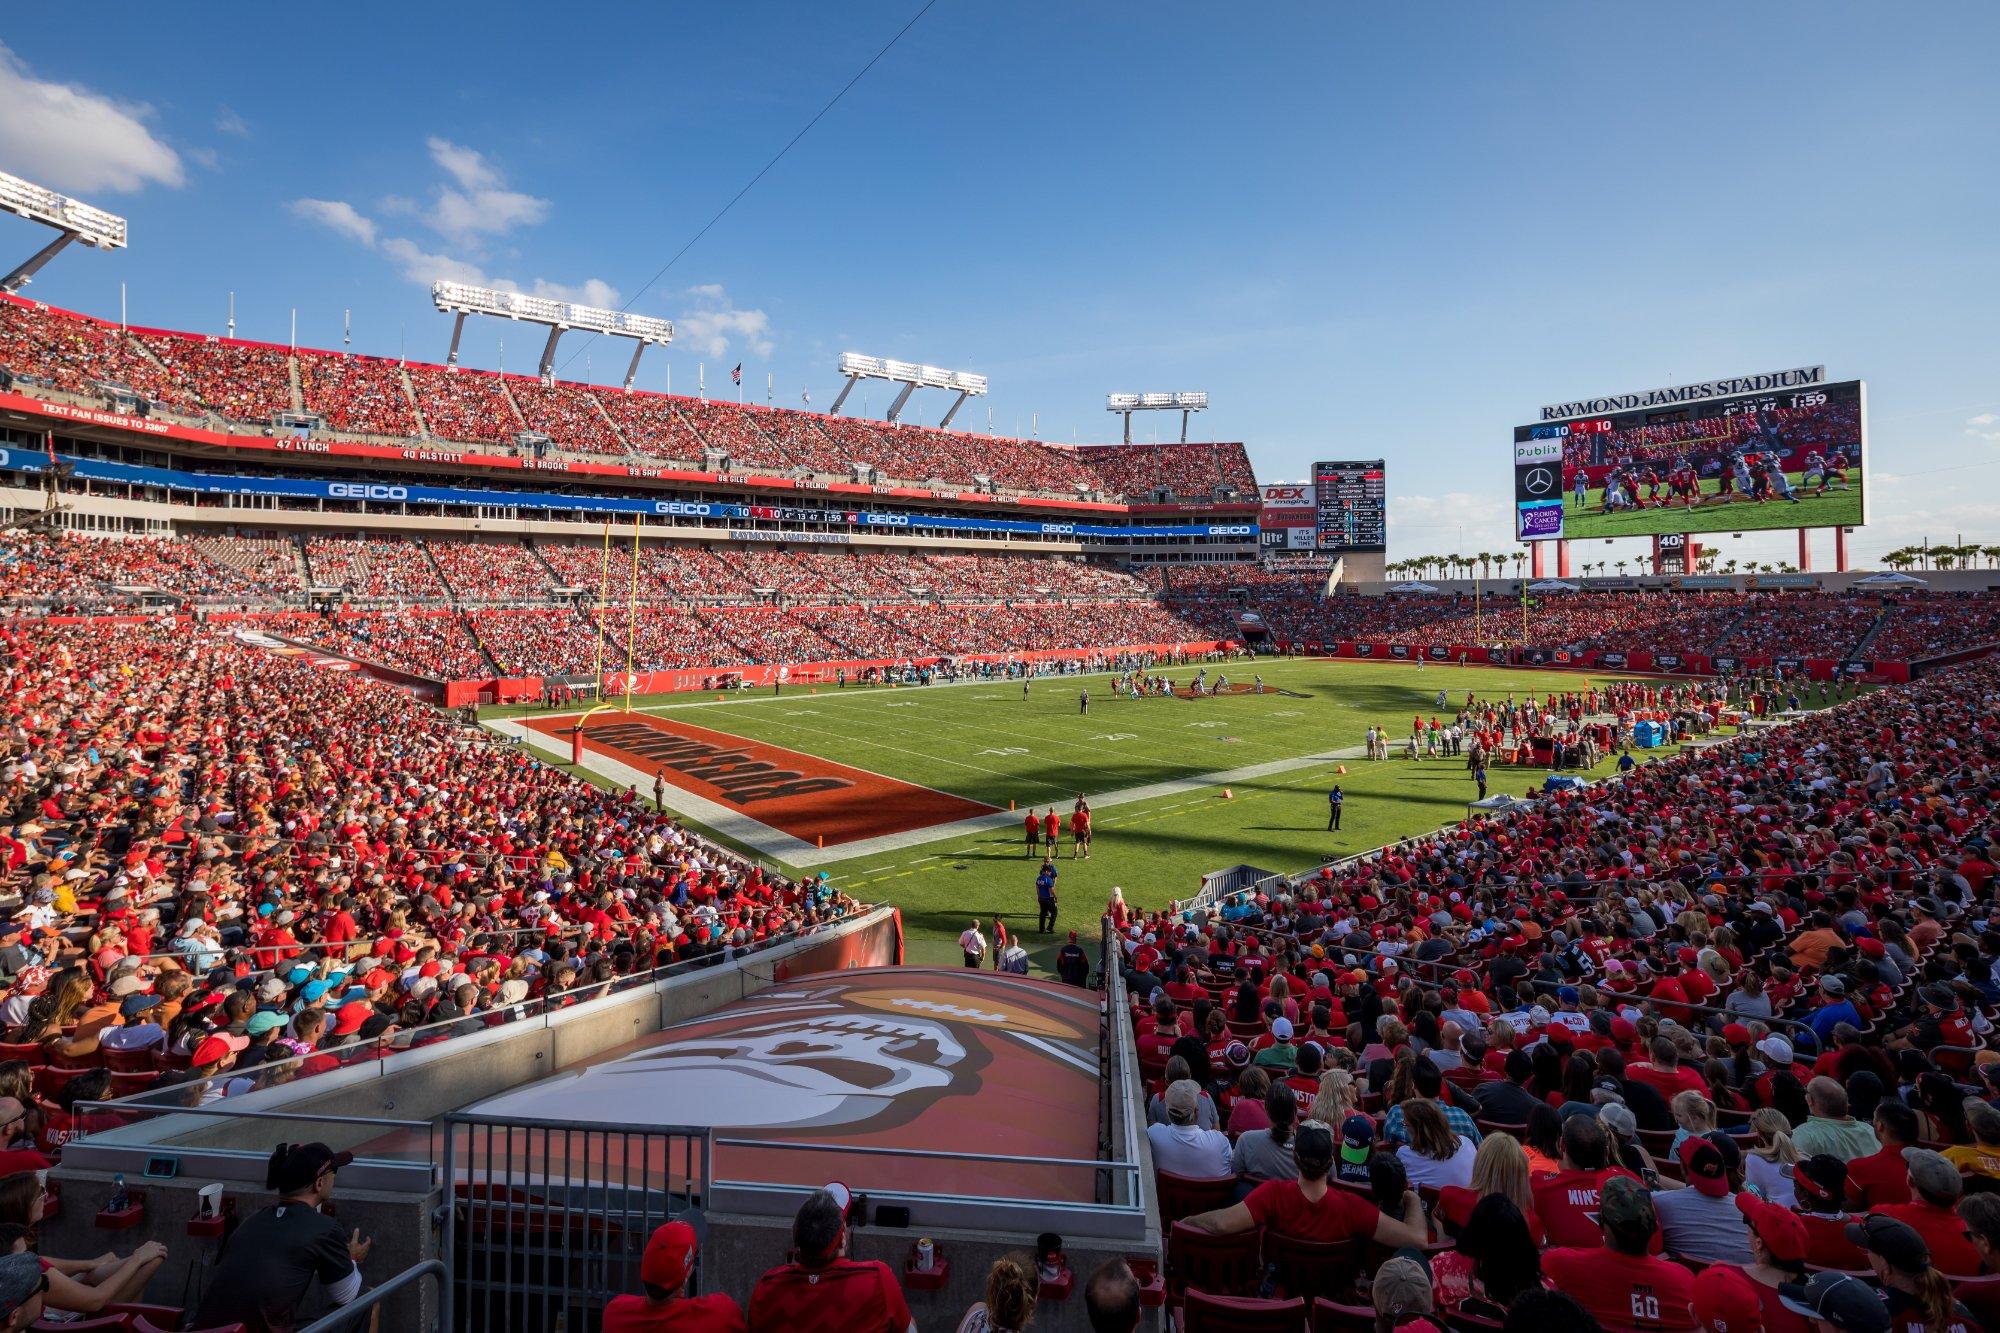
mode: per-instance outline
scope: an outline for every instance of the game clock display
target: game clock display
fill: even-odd
[[[1865,384],[1858,380],[1516,427],[1512,441],[1517,537],[1521,540],[1586,539],[1763,529],[1859,526],[1867,520],[1864,463],[1866,435]]]
[[[1379,460],[1316,462],[1313,469],[1317,543],[1320,551],[1386,551],[1385,461]]]

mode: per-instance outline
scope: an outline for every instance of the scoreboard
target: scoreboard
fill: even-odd
[[[1324,551],[1386,551],[1385,459],[1354,461],[1329,461],[1314,463],[1313,478],[1318,550]]]
[[[1518,540],[1591,539],[1794,527],[1855,527],[1867,522],[1866,389],[1864,381],[1822,381],[1800,386],[1679,401],[1627,410],[1601,410],[1602,405],[1656,394],[1565,404],[1545,409],[1545,419],[1514,428],[1511,455]],[[1585,406],[1594,410],[1553,420],[1546,414]]]

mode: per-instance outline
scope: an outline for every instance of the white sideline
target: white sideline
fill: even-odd
[[[879,855],[990,830],[1018,826],[1024,817],[1017,811],[1006,811],[820,848],[733,809],[668,783],[665,788],[666,806],[754,850],[793,867],[803,868]],[[1089,796],[1093,810],[1159,798],[1209,787],[1227,786],[1327,763],[1361,758],[1365,746],[1349,747],[1153,783]],[[642,799],[650,799],[652,775],[586,748],[583,767],[623,786],[636,787]],[[493,719],[482,724],[560,762],[568,762],[567,748],[513,719]]]

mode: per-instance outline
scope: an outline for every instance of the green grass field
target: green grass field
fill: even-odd
[[[1863,520],[1861,470],[1850,470],[1851,491],[1830,490],[1825,496],[1815,496],[1804,488],[1802,472],[1788,474],[1801,503],[1794,505],[1780,498],[1759,502],[1703,503],[1691,513],[1681,506],[1653,507],[1600,514],[1603,488],[1590,489],[1585,505],[1579,510],[1571,493],[1565,492],[1564,538],[1575,540],[1696,532],[1737,532],[1749,530],[1859,526]],[[1703,497],[1720,494],[1719,479],[1711,478],[1701,481]]]
[[[1024,703],[1019,682],[757,694],[718,703],[712,695],[635,699],[642,710],[813,754],[999,806],[1055,805],[1064,816],[1079,791],[1092,800],[1097,834],[1091,860],[1072,860],[1065,844],[1058,887],[1064,927],[1094,924],[1114,883],[1137,905],[1153,906],[1194,893],[1204,872],[1242,863],[1291,872],[1462,819],[1476,792],[1462,758],[1431,761],[1326,759],[1231,783],[1229,798],[1214,785],[1113,805],[1101,799],[1122,789],[1359,749],[1371,721],[1405,738],[1415,714],[1431,717],[1440,687],[1456,705],[1470,689],[1483,699],[1580,688],[1592,677],[1560,671],[1315,660],[1231,664],[1232,682],[1260,671],[1267,685],[1290,693],[1196,699],[1114,699],[1106,676],[1037,679]],[[1034,872],[1017,823],[1010,827],[819,866],[861,899],[890,901],[903,908],[914,962],[956,962],[955,938],[970,918],[1005,914],[1011,931],[1028,927],[1030,952],[1046,967],[1063,934],[1034,938]],[[1522,794],[1542,781],[1543,769],[1493,769],[1489,790]],[[1346,764],[1344,828],[1328,834],[1326,799],[1338,763]],[[1087,684],[1093,696],[1089,716],[1078,716],[1078,690]],[[532,710],[486,709],[489,718]]]

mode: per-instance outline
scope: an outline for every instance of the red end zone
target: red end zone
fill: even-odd
[[[992,813],[996,807],[772,745],[642,713],[598,716],[584,728],[583,747],[648,774],[661,773],[668,784],[745,814],[770,827],[811,844],[840,845]],[[521,719],[523,725],[569,746],[575,728],[572,719]]]

